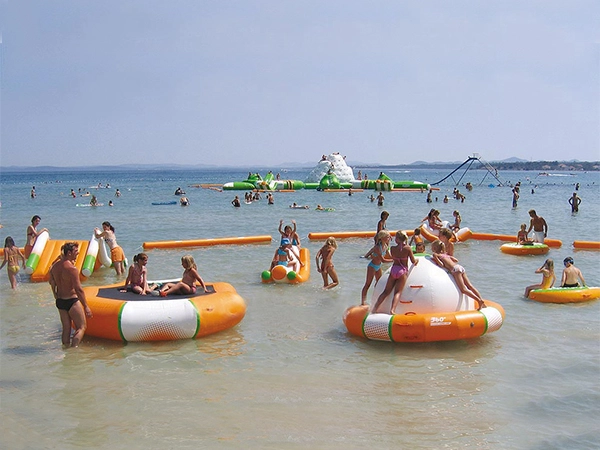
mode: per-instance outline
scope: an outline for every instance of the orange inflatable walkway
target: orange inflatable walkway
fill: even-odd
[[[509,242],[516,242],[516,235],[495,234],[489,233],[481,233],[473,232],[470,239],[481,240],[497,240]],[[552,248],[560,248],[562,245],[562,241],[555,239],[546,238],[543,243]]]
[[[4,248],[0,248],[0,258],[4,258]],[[24,247],[19,247],[19,250],[22,252],[24,252]]]
[[[600,250],[600,242],[590,241],[574,241],[573,243],[573,247],[577,249],[579,249]]]
[[[220,245],[239,245],[257,243],[271,243],[272,239],[271,235],[262,235],[264,236],[233,237],[206,239],[187,240],[167,241],[143,242],[143,249],[163,249],[189,247],[207,246]]]
[[[81,272],[86,255],[89,243],[88,241],[68,240],[48,240],[44,248],[36,268],[31,275],[31,282],[43,282],[49,280],[49,271],[53,263],[61,255],[61,247],[68,242],[75,242],[79,244],[79,253],[75,265],[80,273],[80,279],[85,279]]]
[[[365,238],[374,238],[375,234],[375,231],[339,231],[337,232],[312,232],[308,234],[309,240],[325,240],[331,237],[338,239]],[[414,234],[414,230],[403,230],[408,236],[412,236]],[[395,236],[396,231],[390,231],[391,236]]]

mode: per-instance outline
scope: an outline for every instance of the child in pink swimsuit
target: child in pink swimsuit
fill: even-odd
[[[411,247],[407,244],[408,236],[402,231],[396,231],[395,240],[397,244],[390,249],[390,254],[394,262],[390,270],[390,274],[388,278],[384,289],[373,306],[372,311],[374,313],[378,312],[378,308],[385,299],[393,290],[394,295],[389,314],[393,314],[397,304],[398,304],[408,276],[408,261],[410,260],[413,265],[417,265],[418,261],[414,256]]]
[[[128,274],[125,283],[125,287],[120,292],[133,292],[140,295],[146,295],[151,292],[147,282],[147,270],[146,265],[148,261],[148,255],[144,253],[138,253],[133,258],[134,263],[129,267]]]

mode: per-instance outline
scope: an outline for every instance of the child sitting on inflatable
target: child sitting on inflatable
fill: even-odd
[[[531,291],[538,289],[547,289],[551,288],[554,284],[555,280],[554,267],[554,263],[552,259],[547,259],[541,267],[534,272],[537,273],[541,273],[543,276],[541,283],[533,285],[527,286],[525,290],[524,297],[528,298]]]
[[[517,243],[521,245],[533,245],[533,240],[529,239],[528,234],[526,229],[527,225],[523,223],[523,224],[520,225],[520,229],[517,234]]]
[[[282,238],[280,246],[275,252],[271,265],[270,270],[273,270],[274,266],[281,265],[288,267],[292,270],[297,272],[299,268],[298,265],[303,266],[304,264],[300,261],[300,257],[293,248],[290,239],[286,238]]]
[[[184,269],[181,281],[176,283],[167,283],[160,289],[159,294],[162,298],[168,295],[180,294],[181,295],[192,295],[196,294],[197,290],[195,283],[197,280],[204,292],[208,292],[206,286],[203,280],[197,270],[197,266],[194,259],[191,255],[186,255],[181,258],[181,263]]]
[[[147,270],[146,266],[148,259],[148,255],[144,253],[138,253],[133,258],[134,263],[130,266],[125,283],[125,288],[120,290],[120,292],[133,292],[140,295],[145,295],[152,292],[147,283]]]
[[[584,287],[586,286],[585,281],[581,272],[578,268],[573,265],[574,261],[572,257],[568,257],[564,259],[564,267],[561,282],[561,287],[580,287],[578,280],[579,279]]]

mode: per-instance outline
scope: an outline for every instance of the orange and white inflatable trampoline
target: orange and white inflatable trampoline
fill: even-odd
[[[143,341],[160,341],[184,339],[195,339],[233,327],[243,319],[246,311],[246,304],[244,300],[230,284],[222,282],[207,283],[208,292],[204,293],[200,288],[194,296],[180,296],[176,295],[165,297],[143,296],[130,292],[122,293],[123,283],[106,286],[85,287],[86,297],[89,306],[94,316],[87,319],[87,334],[94,337],[132,342]],[[164,280],[150,283],[176,282],[180,280]]]
[[[498,304],[485,299],[486,307],[476,311],[474,301],[460,292],[451,275],[431,261],[429,257],[417,256],[419,264],[410,268],[408,278],[399,303],[392,315],[380,313],[372,313],[369,306],[352,306],[345,311],[343,318],[344,323],[351,334],[369,339],[396,342],[426,342],[456,340],[475,338],[497,330],[502,326],[505,316],[504,309]],[[383,291],[389,275],[389,269],[376,284],[372,298],[372,305]],[[389,311],[393,294],[389,294],[382,304],[380,310]]]

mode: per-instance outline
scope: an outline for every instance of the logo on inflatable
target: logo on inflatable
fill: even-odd
[[[430,326],[442,326],[451,325],[451,322],[447,322],[445,316],[441,316],[443,317],[431,317],[430,322]]]

